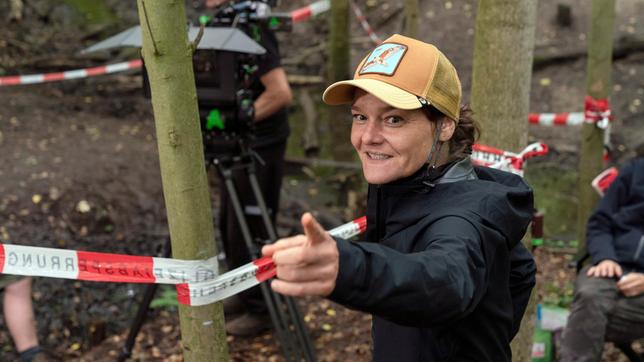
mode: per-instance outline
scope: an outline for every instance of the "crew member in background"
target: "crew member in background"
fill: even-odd
[[[3,289],[3,312],[6,325],[13,340],[16,350],[19,354],[20,362],[29,362],[50,361],[50,360],[39,345],[37,336],[36,325],[32,304],[31,289],[32,279],[27,277],[22,277],[11,275],[0,275],[0,289]]]
[[[599,361],[602,355],[604,342],[608,340],[617,343],[629,343],[644,336],[644,153],[624,166],[609,188],[590,218],[587,227],[587,247],[593,264],[582,269],[577,278],[571,312],[564,332],[561,351],[562,361]]]
[[[255,139],[251,147],[262,158],[263,164],[257,166],[257,178],[273,224],[275,223],[278,210],[281,186],[284,170],[284,160],[289,130],[286,107],[292,102],[292,93],[284,70],[281,66],[278,44],[275,34],[266,27],[259,24],[250,24],[248,29],[241,28],[248,35],[266,49],[266,54],[260,58],[258,70],[251,88],[257,97],[254,101],[255,119]],[[240,294],[238,298],[228,298],[224,305],[226,312],[226,330],[229,335],[246,336],[256,334],[270,327],[270,321],[259,286]],[[226,190],[222,187],[221,206],[219,218],[219,224],[224,245],[228,267],[232,269],[252,261],[244,242],[240,228],[235,216],[232,204]],[[251,212],[257,209],[252,190],[242,171],[232,176],[244,209]],[[260,214],[248,216],[252,235],[261,237],[264,241],[268,239]],[[229,0],[206,0],[206,7],[214,8],[229,2]]]

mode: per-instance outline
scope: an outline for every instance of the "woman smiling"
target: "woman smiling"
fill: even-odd
[[[305,234],[284,239],[263,248],[264,255],[271,256],[277,267],[277,277],[271,287],[279,293],[296,296],[317,295],[373,315],[373,359],[379,361],[511,361],[510,342],[517,331],[534,283],[535,265],[530,254],[520,243],[531,217],[533,193],[520,177],[504,172],[471,165],[468,157],[479,130],[468,107],[461,107],[461,87],[456,70],[445,56],[433,45],[395,34],[372,51],[358,66],[353,79],[335,83],[325,90],[323,100],[330,105],[351,104],[352,119],[351,142],[359,156],[365,178],[369,185],[366,235],[364,242],[351,242],[329,236],[308,212],[301,218]]]

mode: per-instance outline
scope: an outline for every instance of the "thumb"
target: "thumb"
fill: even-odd
[[[302,216],[301,221],[305,234],[307,237],[307,243],[310,245],[322,242],[328,237],[327,233],[311,214],[307,212]]]

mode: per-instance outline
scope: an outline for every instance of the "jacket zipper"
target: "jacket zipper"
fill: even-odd
[[[633,258],[633,261],[637,261],[638,260],[643,248],[644,248],[644,236],[643,234],[639,241],[639,243]]]

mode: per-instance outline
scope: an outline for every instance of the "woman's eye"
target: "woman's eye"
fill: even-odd
[[[353,121],[361,122],[366,121],[366,117],[364,115],[360,114],[352,114],[352,117]]]
[[[386,124],[391,125],[398,126],[396,125],[401,125],[404,120],[401,117],[397,116],[390,116],[385,119]]]

